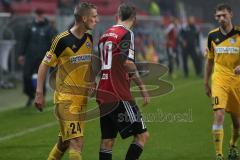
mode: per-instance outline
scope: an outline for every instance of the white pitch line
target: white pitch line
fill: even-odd
[[[49,123],[46,124],[42,125],[41,125],[37,127],[30,128],[23,131],[18,132],[13,134],[5,135],[7,136],[0,137],[0,142],[1,142],[12,139],[18,137],[23,136],[30,133],[35,132],[42,129],[47,128],[48,128],[57,124],[57,122],[53,122]]]
[[[53,122],[49,123],[46,124],[42,125],[41,125],[37,127],[30,128],[23,131],[22,131],[12,134],[2,137],[0,137],[0,142],[1,142],[12,139],[18,137],[23,136],[30,133],[35,132],[39,130],[53,126],[57,124],[57,122]],[[180,89],[178,88],[183,88],[193,84],[195,83],[199,83],[201,81],[197,81],[183,85],[181,85],[177,88]],[[46,112],[51,111],[54,109],[52,108],[49,108],[45,109]]]

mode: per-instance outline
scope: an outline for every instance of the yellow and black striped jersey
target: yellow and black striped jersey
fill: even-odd
[[[220,31],[220,28],[215,29],[210,32],[208,36],[208,51],[207,58],[212,59],[214,59],[214,74],[216,74],[220,73],[221,75],[232,76],[236,76],[234,73],[234,68],[239,65],[240,65],[240,28],[236,26],[232,29],[232,31],[225,35]]]
[[[93,43],[92,36],[86,32],[81,39],[78,38],[73,35],[70,30],[68,30],[59,34],[53,41],[50,50],[46,54],[42,62],[47,65],[53,67],[57,67],[56,80],[55,101],[62,99],[58,97],[64,97],[64,95],[72,95],[76,96],[78,95],[82,96],[83,94],[86,95],[87,89],[85,88],[89,83],[90,74],[91,70],[91,64]]]

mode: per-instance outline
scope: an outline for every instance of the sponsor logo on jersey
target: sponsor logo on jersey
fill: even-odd
[[[48,54],[45,55],[44,60],[44,61],[49,63],[52,59],[53,55],[48,53]]]
[[[215,49],[215,53],[218,54],[239,54],[240,52],[240,48],[238,47],[216,47]]]
[[[110,37],[112,37],[116,39],[118,38],[118,35],[114,33],[106,33],[104,34],[103,34],[101,38]]]
[[[89,54],[85,55],[81,55],[75,56],[70,57],[70,62],[73,64],[81,62],[90,62],[91,59],[91,55]]]

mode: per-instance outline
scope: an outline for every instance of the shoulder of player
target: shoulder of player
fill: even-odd
[[[63,32],[59,34],[53,39],[51,47],[51,50],[54,52],[56,48],[60,48],[58,47],[62,48],[63,47],[62,43],[63,44],[64,39],[70,35],[70,32],[68,31],[64,31],[66,32]]]
[[[219,28],[214,28],[216,29],[212,29],[208,34],[209,36],[214,34],[218,32],[219,32]]]
[[[113,26],[109,29],[114,28],[116,28],[119,34],[122,34],[123,36],[127,34],[133,35],[133,31],[129,29],[122,25],[115,25]]]
[[[208,34],[208,39],[210,40],[214,38],[215,36],[216,38],[216,34],[217,36],[220,31],[219,28],[214,28],[216,29],[212,29]]]
[[[66,37],[70,35],[70,32],[69,31],[65,31],[59,34],[54,38],[53,43],[57,43],[62,40],[66,38]]]

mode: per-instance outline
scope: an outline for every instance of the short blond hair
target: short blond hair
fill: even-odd
[[[88,15],[90,10],[93,9],[97,9],[97,7],[95,5],[88,2],[82,2],[80,3],[75,6],[74,13],[75,20],[78,21],[80,17]]]

